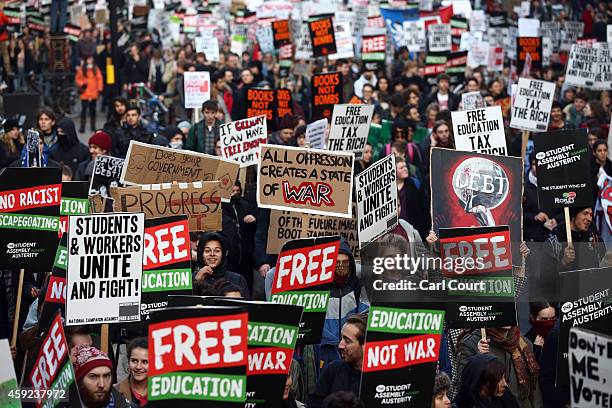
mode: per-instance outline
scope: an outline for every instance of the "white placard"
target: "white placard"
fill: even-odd
[[[510,126],[514,128],[526,130],[534,132],[542,132],[547,130],[555,91],[555,84],[551,82],[541,81],[533,79],[523,78],[519,78],[517,91],[514,95],[513,101],[511,122]]]
[[[482,95],[478,90],[473,92],[467,92],[462,94],[462,102],[463,110],[470,110],[484,107],[485,105]]]
[[[221,144],[221,155],[223,158],[233,160],[239,163],[241,167],[246,167],[258,163],[260,149],[259,145],[267,142],[267,123],[265,115],[261,115],[220,125],[219,131]]]
[[[450,51],[452,46],[451,41],[451,29],[450,24],[432,24],[427,27],[428,32],[428,36],[429,52],[439,52]]]
[[[201,108],[204,102],[210,100],[210,89],[211,85],[210,80],[210,73],[206,71],[202,71],[198,72],[184,72],[184,79],[185,108],[189,109],[192,108]]]
[[[537,37],[539,34],[540,21],[538,19],[526,18],[519,18],[518,31],[518,35],[521,37]]]
[[[502,112],[500,106],[496,106],[464,111],[457,111],[451,112],[454,136],[457,150],[498,155],[507,155],[506,143]]]
[[[426,51],[427,40],[426,36],[426,32],[423,19],[411,21],[405,21],[402,23],[403,33],[403,44],[407,47],[410,52],[421,52]]]
[[[334,22],[334,34],[336,45],[336,53],[328,55],[329,60],[345,59],[349,59],[354,57],[353,43],[353,39],[351,31],[350,22],[347,21],[338,23]]]
[[[195,37],[195,44],[196,52],[199,53],[201,52],[205,54],[207,61],[219,62],[219,46],[217,38],[213,36],[211,31],[210,36]]]
[[[469,23],[469,27],[471,32],[487,32],[487,23],[486,16],[483,10],[473,10],[470,17]]]
[[[327,128],[328,124],[328,120],[325,118],[323,118],[307,125],[306,134],[306,141],[310,144],[310,148],[319,149],[325,149],[325,132]]]
[[[374,105],[358,104],[338,104],[334,106],[329,137],[327,144],[327,149],[331,151],[335,151],[354,152],[356,157],[360,157],[365,147],[367,140],[374,109]]]

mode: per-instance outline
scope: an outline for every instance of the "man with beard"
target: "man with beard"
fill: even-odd
[[[129,408],[130,404],[116,389],[112,387],[112,362],[105,353],[93,347],[82,345],[76,351],[74,366],[76,379],[83,407],[90,408],[103,408],[107,407],[120,408]]]

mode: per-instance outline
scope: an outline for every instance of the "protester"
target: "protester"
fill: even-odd
[[[90,181],[93,174],[93,169],[97,156],[108,155],[112,147],[112,139],[109,134],[102,130],[98,130],[90,137],[88,142],[89,148],[89,159],[81,162],[79,165],[75,174],[75,179],[79,181]]]
[[[52,160],[68,165],[74,174],[77,171],[79,164],[87,160],[89,155],[86,146],[79,141],[74,122],[68,118],[63,118],[56,124],[56,130],[58,141],[50,150],[49,156]]]
[[[550,332],[553,328],[557,320],[555,308],[547,301],[543,299],[540,299],[529,303],[530,313],[529,319],[532,326],[530,330],[525,335],[526,338],[532,342],[534,355],[539,362],[541,351]]]
[[[25,139],[22,133],[18,122],[13,119],[7,119],[3,124],[4,132],[0,138],[0,168],[6,167],[19,158],[20,152],[25,143]]]
[[[130,143],[132,140],[144,143],[153,143],[153,135],[146,130],[142,125],[141,120],[141,110],[136,106],[129,106],[126,111],[125,122],[121,127],[117,129],[113,135],[113,156],[124,158],[126,156]]]
[[[96,131],[96,110],[98,98],[103,90],[103,79],[101,71],[95,63],[93,55],[87,55],[83,60],[79,68],[77,68],[77,72],[75,80],[80,92],[80,98],[82,105],[79,132],[83,133],[85,131],[87,112],[89,112],[91,131]]]
[[[147,382],[148,376],[149,357],[148,348],[148,339],[144,337],[140,337],[132,340],[127,346],[128,368],[128,377],[118,384],[114,386],[129,403],[133,407],[137,407],[142,408],[147,406],[148,402]]]
[[[438,372],[435,377],[432,401],[431,408],[451,408],[451,402],[448,396],[451,386],[451,382],[447,374],[443,372]]]
[[[202,110],[204,118],[200,121],[196,123],[190,128],[188,137],[184,147],[185,150],[189,150],[207,154],[214,154],[214,145],[219,137],[219,130],[220,122],[215,117],[218,105],[215,101],[205,101],[202,106]]]

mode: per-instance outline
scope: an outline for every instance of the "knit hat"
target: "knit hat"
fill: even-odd
[[[112,363],[107,354],[93,347],[90,347],[86,345],[80,345],[75,353],[75,359],[74,366],[76,378],[77,381],[81,380],[86,374],[95,368],[105,366],[112,370]]]
[[[293,116],[289,115],[286,115],[281,118],[279,125],[279,130],[288,129],[294,129],[294,120]]]
[[[185,128],[189,130],[191,127],[191,123],[188,121],[182,121],[178,123],[177,126],[179,129],[183,129]]]
[[[592,207],[582,206],[580,207],[571,207],[569,208],[570,218],[571,219],[575,218],[579,213],[586,209],[588,209]]]
[[[16,119],[9,118],[8,120],[7,118],[3,125],[5,133],[9,132],[10,131],[14,128],[20,128],[18,120]]]
[[[98,130],[89,138],[88,145],[96,145],[102,149],[107,151],[111,150],[112,144],[111,136],[103,130]]]

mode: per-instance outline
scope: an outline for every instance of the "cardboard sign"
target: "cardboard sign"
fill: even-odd
[[[303,307],[266,302],[250,302],[236,299],[216,298],[215,304],[226,306],[238,305],[246,307],[249,315],[248,330],[247,402],[245,406],[256,408],[282,406],[284,390],[298,336],[298,332],[303,311]]]
[[[538,179],[538,200],[540,208],[580,207],[593,205],[593,196],[591,170],[592,153],[587,144],[587,129],[575,129],[541,133],[532,136],[533,137]]]
[[[584,328],[608,335],[612,335],[612,268],[591,269],[559,273],[560,304],[561,311],[557,360],[556,387],[567,387],[569,383],[568,353],[571,328]]]
[[[119,181],[122,172],[125,159],[102,155],[96,157],[89,188],[89,195],[94,195],[98,194],[104,198],[110,198],[110,193],[109,191],[111,187],[121,187],[122,185]]]
[[[467,92],[462,94],[462,102],[463,110],[471,110],[485,107],[485,103],[481,93],[478,91],[473,92]]]
[[[204,37],[195,37],[195,48],[197,53],[205,53],[206,60],[214,62],[219,62],[219,43],[217,38],[213,36],[208,36]]]
[[[0,372],[0,389],[3,391],[0,395],[0,406],[8,408],[21,408],[21,403],[19,398],[10,397],[11,392],[12,394],[20,392],[20,388],[17,379],[14,367],[13,360],[8,339],[0,339],[0,366],[4,367]]]
[[[60,208],[60,227],[58,233],[58,239],[68,230],[68,219],[70,215],[79,215],[88,214],[90,211],[90,203],[88,197],[88,191],[89,187],[87,182],[81,181],[64,181],[62,184],[62,194]]]
[[[246,370],[248,358],[247,342],[248,336],[248,314],[243,307],[172,307],[151,312],[151,323],[148,329],[149,356],[148,399],[151,406],[199,407],[204,403],[208,408],[245,407],[247,384]]]
[[[450,24],[432,24],[427,27],[429,51],[434,52],[439,52],[450,51],[452,46],[451,43],[451,28]]]
[[[270,301],[282,304],[302,306],[304,311],[298,337],[298,344],[303,345],[320,343],[325,318],[340,244],[340,236],[293,240],[286,243],[278,257]]]
[[[399,204],[397,194],[396,169],[395,156],[390,154],[367,168],[356,176],[356,186],[358,221],[358,235],[361,248],[392,230],[398,225],[398,208]]]
[[[500,155],[507,155],[506,143],[502,112],[500,107],[496,106],[464,111],[457,111],[451,112],[452,117],[453,131],[457,150],[470,151],[480,153]]]
[[[54,407],[61,402],[74,401],[79,401],[79,396],[76,385],[74,369],[69,355],[70,351],[66,336],[63,328],[61,315],[58,310],[54,317],[46,321],[39,321],[45,334],[40,343],[40,348],[33,367],[28,375],[27,381],[34,390],[40,390],[39,398],[35,398],[37,408],[44,407]]]
[[[114,212],[129,212],[144,213],[146,219],[165,216],[182,215],[188,216],[190,231],[221,231],[222,219],[221,199],[219,193],[219,181],[205,182],[145,185],[111,189],[114,200]]]
[[[70,217],[68,251],[66,325],[79,325],[92,323],[125,323],[140,320],[140,304],[144,224],[144,214],[111,213],[113,214],[96,214]]]
[[[517,91],[514,95],[514,103],[512,108],[511,127],[536,132],[542,132],[547,130],[555,91],[555,83],[536,80],[535,79],[519,78],[518,87]]]
[[[605,405],[604,402],[609,394],[609,385],[612,381],[612,337],[607,335],[580,328],[571,328],[570,331],[568,363],[569,361],[571,406],[575,408],[597,408]]]
[[[210,100],[210,90],[211,86],[210,79],[210,73],[206,71],[202,71],[198,72],[184,72],[184,79],[185,108],[189,109],[192,108],[201,108],[204,102]]]
[[[442,270],[448,302],[446,310],[446,324],[451,328],[476,327],[496,327],[516,325],[517,320],[510,234],[508,226],[498,226],[494,227],[462,228],[440,228],[440,243],[442,263]]]
[[[327,128],[329,124],[327,118],[323,118],[311,123],[307,124],[306,135],[306,141],[310,144],[310,148],[319,149],[324,149],[325,143],[325,135]]]
[[[58,233],[60,226],[60,208],[62,192],[61,175],[61,170],[56,168],[20,168],[6,167],[0,174],[0,267],[9,269],[24,268],[30,271],[46,271],[50,270],[58,241]]]
[[[312,49],[314,57],[318,57],[325,56],[336,53],[337,49],[334,33],[333,21],[332,17],[324,18],[308,22],[312,46]]]
[[[311,85],[312,103],[312,110],[311,114],[313,122],[314,121],[322,118],[331,119],[333,106],[342,102],[342,89],[343,83],[341,75],[339,72],[313,74]]]
[[[522,72],[527,59],[529,55],[531,62],[531,70],[537,70],[542,68],[542,37],[517,37],[517,71]]]
[[[423,304],[415,305],[406,304],[405,301],[397,303],[373,303],[369,311],[363,357],[363,363],[360,390],[360,398],[367,407],[430,407],[434,380],[444,324],[444,310],[423,309]]]
[[[316,214],[333,215],[346,218],[351,218],[352,187],[353,183],[352,173],[354,158],[352,153],[329,152],[303,149],[294,147],[285,147],[263,144],[261,148],[261,155],[257,178],[257,202],[259,207],[286,210]]]
[[[225,159],[232,160],[240,163],[240,167],[246,167],[255,164],[259,161],[260,144],[267,143],[267,124],[265,115],[253,117],[220,125],[221,156]]]
[[[45,296],[39,317],[39,322],[48,322],[52,320],[58,310],[64,318],[65,310],[67,286],[66,277],[66,271],[68,259],[67,244],[67,231],[61,238],[57,249],[51,273],[47,282]],[[36,338],[40,338],[44,331],[42,325],[38,326]]]
[[[432,218],[434,231],[439,235],[439,228],[509,225],[511,242],[521,242],[522,232],[522,198],[523,164],[522,159],[508,156],[496,156],[437,148],[433,148],[431,155],[431,180],[432,202]],[[513,259],[520,259],[519,245],[513,245]]]
[[[281,46],[291,42],[291,32],[289,26],[289,20],[285,19],[286,20],[280,20],[272,21],[271,27],[273,34],[273,43],[275,49],[279,49]]]
[[[190,240],[189,235],[190,231],[186,215],[151,219],[145,220],[144,249],[142,264],[142,270],[141,320],[149,320],[150,312],[155,309],[161,309],[168,306],[168,295],[192,295],[192,278]]]
[[[276,95],[277,109],[276,116],[279,121],[285,116],[288,115],[293,116],[294,112],[293,111],[293,104],[291,92],[289,89],[276,89]]]
[[[247,110],[246,117],[251,118],[262,115],[265,115],[268,125],[268,129],[275,129],[276,127],[274,122],[274,113],[276,109],[275,96],[275,91],[271,89],[251,88],[247,90]]]
[[[362,104],[354,105],[345,104],[334,106],[329,137],[327,144],[327,149],[333,151],[354,152],[357,157],[361,157],[366,144],[370,126],[374,110],[374,105],[366,105]]]
[[[178,182],[219,181],[219,191],[223,201],[229,201],[231,195],[234,182],[237,178],[240,165],[238,163],[218,157],[189,151],[179,150],[132,141],[127,151],[126,162],[121,172],[120,182],[127,185],[146,184],[156,184]]]

